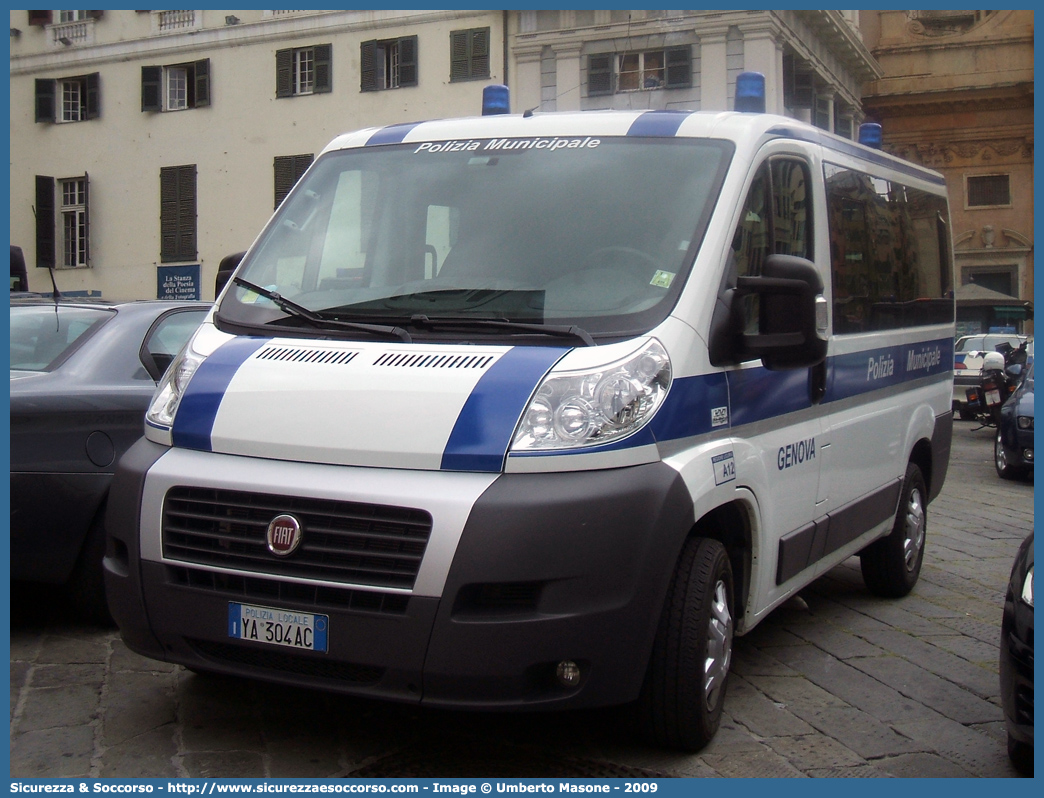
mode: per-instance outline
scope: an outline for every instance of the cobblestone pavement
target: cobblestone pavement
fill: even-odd
[[[64,620],[65,608],[46,591],[16,586],[11,597],[11,777],[514,777],[720,776],[725,777],[1015,777],[1007,758],[997,673],[997,650],[1004,589],[1016,550],[1033,525],[1033,483],[999,480],[993,469],[991,432],[958,420],[949,476],[943,494],[930,506],[928,548],[920,582],[911,595],[895,602],[873,598],[864,590],[855,557],[817,581],[737,643],[723,724],[713,743],[697,755],[655,750],[632,740],[620,711],[545,714],[457,713],[364,701],[228,678],[195,675],[181,667],[146,660],[125,649],[116,631],[90,628]]]

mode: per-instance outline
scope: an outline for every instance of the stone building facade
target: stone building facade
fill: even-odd
[[[221,258],[246,249],[301,172],[335,135],[358,128],[478,113],[485,85],[507,83],[513,110],[684,109],[724,111],[734,108],[736,75],[753,69],[766,75],[768,111],[799,118],[851,138],[861,122],[860,87],[881,75],[861,36],[857,11],[504,11],[500,10],[164,11],[10,11],[10,236],[26,255],[30,290],[51,291],[50,264],[62,292],[98,294],[116,300],[180,295],[211,299]]]
[[[1034,285],[1033,258],[1034,226],[1033,167],[1034,94],[1033,11],[891,11],[863,12],[862,28],[866,42],[884,74],[863,87],[863,107],[868,117],[883,124],[884,149],[944,173],[949,191],[958,287],[972,284],[1015,298],[1018,302],[998,303],[992,317],[962,313],[959,299],[959,329],[975,333],[977,327],[1015,327],[1021,332],[1032,332],[1031,313],[1025,305],[1032,300]]]

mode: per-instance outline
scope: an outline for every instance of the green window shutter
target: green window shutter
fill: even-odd
[[[466,80],[469,76],[469,52],[468,31],[453,31],[451,35],[451,70],[450,81]]]
[[[471,45],[470,78],[488,78],[490,74],[490,50],[489,46],[490,34],[489,28],[476,29],[471,32],[470,45]]]
[[[86,119],[94,119],[100,117],[100,73],[97,72],[86,75],[84,80],[85,86],[85,103]]]
[[[327,44],[313,46],[314,60],[314,76],[313,93],[326,93],[332,91],[332,45]]]
[[[362,43],[360,57],[361,85],[360,90],[364,92],[371,91],[375,91],[378,89],[376,77],[377,47],[377,40],[371,40]]]
[[[211,101],[209,59],[204,59],[194,63],[195,97],[194,107],[196,108],[209,106]]]
[[[275,206],[277,209],[293,187],[310,165],[315,157],[311,153],[291,156],[277,156],[274,160],[275,198]]]
[[[196,165],[179,166],[161,168],[161,262],[183,261],[196,259]]]
[[[418,37],[414,35],[399,39],[399,86],[416,86],[418,82]]]
[[[162,67],[154,66],[142,66],[141,71],[141,112],[158,112],[162,110]]]
[[[276,52],[276,98],[291,97],[293,93],[293,82],[292,78],[293,64],[293,49],[285,49]]]
[[[35,119],[36,123],[44,122],[51,123],[55,122],[55,107],[56,81],[47,79],[36,79],[35,84]]]
[[[84,185],[84,223],[85,231],[84,235],[85,253],[85,264],[88,268],[91,267],[90,234],[90,191],[89,174],[85,172],[83,177]]]
[[[35,179],[36,185],[36,203],[35,207],[36,223],[36,258],[38,267],[54,268],[55,264],[56,249],[55,244],[55,181],[53,177],[37,175]]]
[[[612,68],[613,58],[612,54],[593,54],[588,56],[588,96],[608,95],[613,93],[613,73]]]
[[[666,67],[665,72],[665,88],[683,88],[692,86],[692,73],[691,50],[689,46],[669,49],[665,52]]]
[[[196,169],[194,165],[180,167],[179,178],[179,257],[183,260],[193,260],[197,257],[196,238],[197,210],[196,191]]]

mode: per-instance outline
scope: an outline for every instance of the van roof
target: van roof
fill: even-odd
[[[597,111],[491,115],[394,124],[389,126],[368,128],[338,136],[323,151],[401,143],[508,138],[588,137],[594,136],[619,137],[627,136],[708,138],[728,140],[736,143],[737,149],[751,151],[769,138],[787,138],[810,142],[849,156],[902,172],[945,188],[945,181],[941,174],[833,134],[792,118],[777,115],[734,112],[664,111]]]

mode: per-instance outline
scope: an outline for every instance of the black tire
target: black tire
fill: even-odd
[[[1034,774],[1034,766],[1033,759],[1034,753],[1033,746],[1019,741],[1015,739],[1009,734],[1007,738],[1007,749],[1009,758],[1016,770],[1023,776],[1032,778]]]
[[[907,468],[892,532],[887,536],[872,543],[860,553],[861,569],[865,585],[871,593],[882,597],[895,598],[907,595],[917,582],[923,561],[927,526],[927,510],[928,496],[925,482],[920,469],[915,463],[909,463]]]
[[[98,513],[87,534],[76,564],[70,577],[65,586],[73,611],[78,618],[90,624],[106,627],[114,627],[115,623],[109,611],[105,592],[102,560],[104,556],[106,543],[104,525],[104,506]]]
[[[974,420],[975,416],[975,411],[967,408],[961,408],[957,411],[961,420],[965,420],[967,421]]]
[[[644,737],[657,745],[697,752],[709,743],[718,729],[726,692],[733,637],[733,578],[729,559],[721,542],[704,538],[691,538],[685,544],[669,587],[637,709],[638,726]]]
[[[1023,470],[1012,465],[1008,462],[1007,453],[1003,447],[1001,430],[999,428],[994,440],[994,462],[997,473],[1001,478],[1011,480],[1022,476]]]

